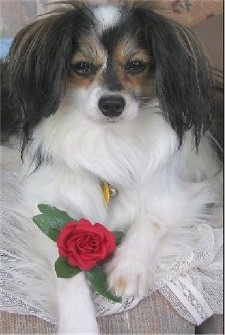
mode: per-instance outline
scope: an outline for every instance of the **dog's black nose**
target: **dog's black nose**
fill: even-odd
[[[121,115],[125,107],[125,101],[123,97],[119,96],[110,95],[108,96],[104,96],[100,98],[98,104],[99,108],[103,114],[104,115],[110,117],[115,117]]]

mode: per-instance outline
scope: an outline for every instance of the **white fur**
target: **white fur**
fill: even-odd
[[[58,279],[58,291],[59,321],[58,334],[68,333],[83,334],[89,335],[98,334],[98,327],[95,315],[94,307],[91,299],[88,285],[82,272],[76,276],[70,279]]]
[[[108,28],[115,26],[119,20],[120,16],[119,8],[112,5],[105,5],[97,7],[94,11],[94,14],[98,22],[98,29],[101,33],[102,32]]]
[[[33,213],[37,213],[37,204],[42,202],[64,209],[74,218],[84,217],[94,222],[101,222],[112,230],[123,230],[127,232],[124,242],[118,249],[113,259],[107,266],[109,285],[117,294],[126,296],[143,294],[150,285],[156,260],[155,256],[163,239],[180,226],[191,226],[205,219],[201,209],[208,203],[215,203],[220,201],[218,173],[220,168],[216,158],[209,145],[207,137],[203,138],[197,155],[192,142],[191,133],[187,133],[182,146],[178,151],[178,141],[175,133],[163,118],[156,100],[147,105],[131,120],[119,120],[114,124],[88,118],[90,100],[79,99],[76,104],[69,91],[56,114],[44,120],[34,130],[34,140],[30,142],[25,159],[23,189],[27,204]],[[97,332],[97,325],[93,318],[93,308],[84,279],[79,278],[72,280],[60,280],[59,299],[59,331],[72,333]],[[33,153],[41,144],[45,155],[51,154],[52,162],[42,165],[31,174]],[[106,180],[119,190],[118,196],[111,200],[109,207],[105,205],[100,184],[101,180]],[[51,259],[52,265],[56,259]]]

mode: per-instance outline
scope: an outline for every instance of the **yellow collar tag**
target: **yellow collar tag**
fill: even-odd
[[[108,182],[104,181],[103,180],[101,184],[103,196],[106,204],[108,206],[111,199],[111,197],[113,197],[117,196],[118,192],[118,190],[110,185]]]
[[[110,193],[110,189],[109,184],[105,181],[103,181],[102,184],[102,190],[105,202],[108,207],[110,200],[111,196]]]

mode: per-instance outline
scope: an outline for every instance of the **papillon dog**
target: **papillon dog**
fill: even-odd
[[[46,203],[68,212],[70,216],[104,224],[110,230],[120,230],[125,232],[125,238],[105,267],[109,288],[119,296],[127,297],[144,294],[151,286],[155,267],[160,260],[157,255],[168,239],[172,239],[174,230],[195,225],[207,219],[212,206],[221,202],[221,165],[216,148],[217,142],[211,132],[215,108],[214,89],[210,64],[199,42],[191,30],[157,13],[148,1],[111,3],[75,1],[63,1],[57,8],[24,27],[16,36],[10,49],[4,71],[3,93],[9,97],[10,103],[4,104],[2,124],[4,134],[16,131],[21,138],[23,199],[28,210],[23,214],[27,221],[35,214],[39,203]],[[71,279],[58,279],[57,295],[59,318],[58,333],[98,333],[98,327],[88,285],[82,273]],[[103,195],[102,183],[110,184],[111,196],[107,205]],[[37,238],[47,249],[48,239],[42,240],[42,233],[37,232]],[[53,264],[56,259],[47,254],[45,258]]]

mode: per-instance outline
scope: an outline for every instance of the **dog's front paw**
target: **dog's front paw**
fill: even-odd
[[[136,256],[130,255],[126,252],[118,249],[114,257],[107,265],[106,270],[108,277],[108,281],[109,289],[115,292],[116,296],[122,296],[126,297],[133,296],[139,296],[144,295],[151,284],[151,273],[148,269],[147,263]]]

